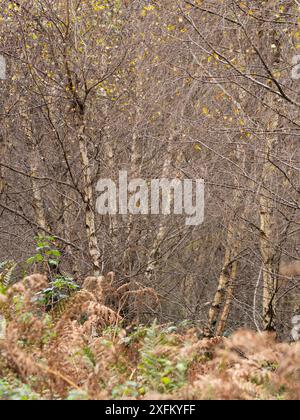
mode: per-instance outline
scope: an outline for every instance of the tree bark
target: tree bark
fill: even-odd
[[[216,329],[216,336],[221,336],[224,334],[230,313],[231,305],[232,307],[232,302],[234,297],[234,293],[238,271],[238,266],[237,261],[234,261],[231,266],[231,273],[230,280],[227,291],[226,296],[225,304],[222,312],[220,318],[219,322]]]
[[[237,273],[237,266],[238,242],[235,236],[235,228],[233,223],[229,223],[227,241],[226,247],[223,268],[218,283],[218,287],[211,306],[209,313],[207,326],[204,331],[205,337],[213,337],[217,331],[219,334],[223,333],[228,317],[231,303],[233,295],[234,285],[236,281]],[[224,302],[226,296],[226,300],[219,324],[218,322]]]
[[[275,331],[276,327],[275,323],[276,317],[276,302],[277,280],[276,268],[274,263],[275,257],[275,253],[273,241],[274,209],[274,203],[267,190],[264,187],[261,192],[260,201],[260,229],[261,233],[260,238],[260,247],[263,266],[263,271],[262,275],[263,281],[263,327],[265,331]],[[263,158],[264,160],[262,178],[263,185],[270,185],[273,175],[273,166],[269,159],[269,157],[273,150],[277,135],[271,134],[267,137]],[[279,115],[274,115],[272,121],[268,126],[268,131],[274,131],[278,126]]]
[[[83,116],[80,119],[80,123],[78,129],[78,137],[80,152],[83,176],[83,190],[85,209],[85,220],[88,243],[89,250],[89,254],[92,262],[93,268],[93,273],[97,278],[101,273],[101,254],[99,248],[96,230],[94,206],[93,195],[93,191],[91,169],[90,163],[88,155],[87,140],[85,133],[85,124]]]
[[[30,169],[32,192],[33,190],[34,208],[36,217],[36,221],[38,225],[43,229],[42,234],[46,230],[50,231],[45,210],[45,204],[43,199],[41,187],[40,182],[36,179],[38,175],[38,167],[39,157],[38,153],[37,146],[31,142],[30,149],[31,147],[30,154]]]
[[[36,222],[41,228],[39,233],[43,236],[45,231],[51,231],[47,219],[44,200],[40,183],[40,181],[36,179],[39,175],[39,167],[40,155],[38,150],[40,133],[35,128],[34,123],[34,119],[33,115],[29,114],[30,115],[24,114],[23,117],[23,128],[29,150],[30,181],[31,183],[33,198],[33,205],[35,214]]]
[[[0,134],[0,156],[1,160],[4,159],[6,152],[6,147],[4,135]],[[5,177],[4,172],[5,168],[0,165],[0,197],[3,192],[4,192],[5,186]]]

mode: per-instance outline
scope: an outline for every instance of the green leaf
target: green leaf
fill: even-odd
[[[49,265],[57,267],[59,265],[59,261],[52,259],[48,261]]]
[[[56,250],[50,250],[46,252],[46,255],[49,255],[54,256],[59,258],[60,256],[61,258],[61,254],[60,251]]]
[[[44,258],[42,254],[37,254],[36,257],[36,261],[39,262],[43,262],[44,260]]]
[[[169,386],[171,382],[170,378],[166,377],[163,377],[161,380],[162,383],[167,386],[168,384]]]
[[[26,260],[26,263],[30,265],[34,264],[36,261],[36,257],[34,256]]]

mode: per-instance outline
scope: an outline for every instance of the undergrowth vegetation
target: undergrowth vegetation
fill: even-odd
[[[228,338],[201,339],[196,328],[183,324],[178,326],[153,324],[148,326],[138,325],[126,326],[119,311],[106,305],[105,290],[101,281],[97,282],[94,288],[83,286],[79,291],[71,279],[55,278],[50,284],[46,276],[33,275],[11,286],[2,281],[0,297],[0,399],[19,400],[65,399],[70,400],[103,399],[281,399],[300,399],[300,343],[277,343],[271,335],[259,335],[253,332],[241,331]]]

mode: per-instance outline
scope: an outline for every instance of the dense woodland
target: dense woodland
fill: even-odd
[[[0,399],[108,399],[134,398],[235,399],[300,399],[299,356],[300,310],[300,3],[295,0],[242,0],[0,0],[0,55],[7,65],[0,86]],[[99,215],[96,210],[98,179],[118,180],[120,171],[126,171],[133,179],[203,179],[205,183],[205,221],[200,226],[186,226],[183,215]]]

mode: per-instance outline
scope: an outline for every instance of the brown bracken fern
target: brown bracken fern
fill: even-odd
[[[197,328],[152,325],[147,327],[140,325],[125,327],[119,310],[130,297],[137,306],[142,306],[145,298],[149,304],[159,305],[157,296],[151,289],[129,290],[129,285],[118,287],[103,277],[86,279],[81,290],[73,294],[58,311],[47,312],[36,296],[49,285],[47,277],[35,274],[8,288],[5,298],[0,303],[0,315],[6,319],[5,334],[0,335],[0,377],[5,378],[4,383],[0,378],[0,400],[2,389],[9,383],[26,384],[39,399],[109,399],[113,398],[180,399],[296,399],[300,399],[300,344],[277,343],[271,334],[258,334],[247,331],[241,331],[228,338],[221,337],[199,340]],[[111,307],[107,305],[108,300],[112,303]],[[106,293],[112,293],[113,298]]]

